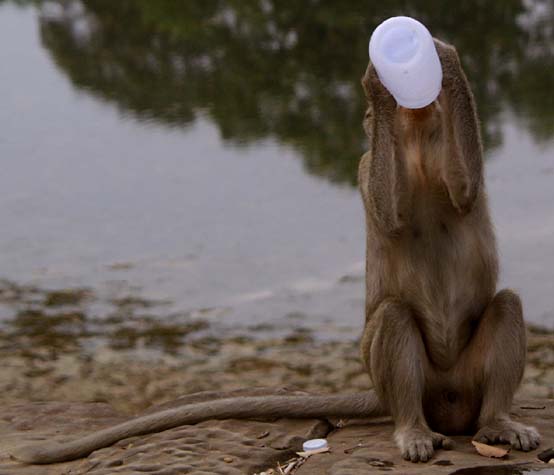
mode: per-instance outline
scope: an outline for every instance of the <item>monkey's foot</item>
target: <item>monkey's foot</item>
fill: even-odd
[[[528,451],[536,449],[540,443],[540,436],[538,432],[534,427],[526,426],[508,419],[503,419],[492,422],[480,429],[474,437],[474,441],[491,444],[498,443],[506,443],[511,445],[511,447],[517,450]]]
[[[451,449],[453,445],[452,440],[439,433],[433,432],[426,428],[420,427],[410,427],[412,428],[397,429],[395,432],[395,440],[401,452],[402,457],[406,460],[414,462],[426,462],[434,455],[434,449],[438,448]]]

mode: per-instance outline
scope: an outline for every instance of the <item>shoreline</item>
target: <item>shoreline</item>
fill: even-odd
[[[8,311],[0,321],[0,402],[4,404],[39,401],[107,402],[123,413],[134,413],[187,394],[215,389],[222,391],[256,387],[293,387],[311,392],[328,393],[364,391],[372,386],[361,362],[358,341],[350,339],[321,340],[316,338],[317,329],[308,329],[308,319],[294,319],[294,324],[286,335],[274,335],[264,326],[239,329],[232,334],[197,313],[167,314],[163,302],[147,300],[133,295],[123,295],[103,303],[88,289],[69,289],[47,290],[0,280],[0,305]],[[525,375],[519,392],[519,396],[554,398],[554,331],[528,324],[528,354]],[[94,303],[112,307],[108,313],[94,311]]]
[[[157,351],[117,350],[102,346],[90,352],[85,350],[55,351],[44,346],[17,348],[16,342],[0,339],[0,357],[3,363],[0,369],[0,402],[4,404],[39,401],[107,402],[116,409],[129,414],[139,412],[155,404],[160,404],[190,393],[217,389],[223,391],[256,387],[292,387],[313,392],[329,393],[362,391],[371,387],[370,380],[362,366],[358,351],[358,343],[353,341],[338,341],[316,342],[301,333],[284,338],[271,338],[261,339],[240,337],[217,339],[213,337],[190,339],[172,354]],[[554,398],[554,332],[529,327],[527,369],[518,395],[524,397],[539,397]]]

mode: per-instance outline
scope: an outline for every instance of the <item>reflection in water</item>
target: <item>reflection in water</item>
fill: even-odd
[[[98,296],[88,289],[75,288],[54,290],[47,290],[32,286],[26,286],[0,279],[0,303],[4,316],[11,316],[0,325],[0,348],[8,348],[20,352],[22,356],[33,358],[46,351],[49,359],[55,359],[63,354],[79,352],[94,338],[95,344],[105,343],[114,350],[150,349],[172,354],[176,353],[182,346],[186,338],[193,334],[197,337],[200,331],[207,329],[208,325],[205,321],[194,319],[188,314],[172,314],[160,315],[160,308],[169,304],[168,302],[149,300],[131,295],[118,296],[107,302],[99,302]],[[94,313],[100,309],[103,316],[99,318]],[[99,305],[94,309],[89,305],[94,302]]]
[[[492,2],[389,1],[361,6],[356,2],[217,1],[77,0],[0,0],[0,54],[3,84],[8,88],[0,109],[2,125],[0,195],[0,277],[49,289],[83,287],[110,298],[114,288],[129,289],[128,294],[174,302],[158,311],[132,302],[119,302],[124,318],[114,321],[112,346],[172,346],[173,312],[234,327],[271,328],[286,335],[298,316],[321,336],[358,337],[363,313],[363,212],[357,191],[341,184],[353,184],[358,158],[366,146],[361,124],[364,106],[359,80],[367,61],[367,41],[374,26],[387,16],[404,12],[422,19],[436,35],[457,45],[477,96],[488,152],[487,182],[503,263],[503,283],[521,291],[529,321],[552,327],[551,277],[554,224],[552,216],[552,148],[536,146],[553,137],[552,2],[527,0]],[[63,315],[49,326],[70,334],[97,332],[94,325],[82,329],[78,317],[68,322]],[[49,315],[58,312],[56,303],[72,297],[62,292],[38,308]],[[125,331],[124,322],[130,308],[139,316],[138,335]],[[152,315],[168,324],[167,329],[153,329]],[[22,321],[38,314],[20,313]]]
[[[303,2],[268,0],[209,0],[177,3],[171,0],[132,0],[80,2],[74,1],[42,3],[40,22],[43,43],[76,86],[115,103],[125,112],[143,119],[181,126],[189,124],[200,116],[207,116],[216,124],[225,140],[238,144],[273,137],[300,150],[309,171],[338,182],[355,183],[357,161],[365,146],[360,124],[364,103],[359,82],[366,62],[369,33],[385,17],[406,13],[422,20],[436,36],[455,44],[459,50],[478,102],[486,146],[492,148],[501,142],[500,114],[506,108],[513,110],[520,121],[540,141],[554,136],[554,58],[553,3],[536,0],[508,0],[500,2],[465,1],[455,4],[441,1],[335,2],[318,2],[317,6]]]

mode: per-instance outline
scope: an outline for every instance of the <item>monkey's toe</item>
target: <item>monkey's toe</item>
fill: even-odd
[[[446,450],[450,450],[454,448],[454,444],[453,440],[439,433],[435,432],[432,433],[433,443],[433,447],[436,448],[442,448]]]
[[[540,443],[540,436],[538,432],[535,428],[509,420],[507,421],[500,421],[484,427],[478,431],[474,438],[476,441],[490,444],[501,443],[506,443],[516,450],[529,451],[536,449]]]
[[[426,429],[414,428],[396,431],[395,437],[403,458],[412,462],[427,462],[434,454],[434,447],[437,446],[435,441],[437,438],[435,434]],[[436,434],[438,437],[441,434]]]
[[[535,449],[539,446],[540,442],[540,437],[537,431],[532,427],[523,426],[517,430],[512,430],[510,434],[510,445],[514,448],[518,450],[526,451],[530,451]]]
[[[407,449],[403,455],[406,460],[410,460],[412,462],[426,462],[433,456],[434,452],[432,444],[429,440],[424,441],[422,440],[417,440],[409,443]]]

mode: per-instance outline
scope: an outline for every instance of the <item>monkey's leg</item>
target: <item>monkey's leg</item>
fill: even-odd
[[[429,363],[422,338],[410,308],[399,301],[384,300],[367,322],[362,341],[362,355],[380,400],[389,410],[395,422],[395,440],[404,459],[414,462],[425,462],[431,458],[436,447],[450,448],[452,444],[450,440],[441,434],[431,431],[424,417],[422,401],[427,371],[432,370]]]
[[[497,293],[485,312],[467,351],[467,356],[460,361],[470,373],[469,384],[479,384],[483,389],[483,396],[478,425],[479,430],[473,439],[486,443],[508,443],[515,449],[526,451],[535,449],[540,444],[540,437],[536,429],[511,420],[509,413],[513,397],[523,375],[526,355],[526,339],[521,302],[517,294],[510,290],[505,289]]]

